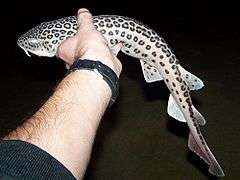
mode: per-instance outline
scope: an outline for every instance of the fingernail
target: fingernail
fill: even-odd
[[[85,13],[85,12],[89,13],[88,9],[84,8],[82,8],[78,10],[78,17],[81,13]]]

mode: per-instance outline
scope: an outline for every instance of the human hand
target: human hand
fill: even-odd
[[[116,56],[121,49],[123,44],[118,44],[113,47],[109,47],[106,40],[101,33],[96,30],[93,23],[93,19],[91,13],[86,9],[79,9],[78,14],[77,21],[79,29],[76,35],[66,40],[60,45],[58,49],[57,56],[64,60],[67,64],[71,65],[74,61],[80,59],[78,58],[85,59],[96,60],[100,61],[109,67],[119,76],[121,72],[122,68],[122,64]]]

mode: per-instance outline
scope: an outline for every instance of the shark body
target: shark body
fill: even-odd
[[[223,171],[207,144],[200,130],[200,125],[204,125],[206,122],[202,115],[195,108],[192,103],[190,95],[190,90],[196,90],[201,88],[204,86],[201,80],[186,70],[180,65],[178,60],[166,42],[154,31],[150,28],[135,20],[125,17],[113,15],[94,16],[94,24],[96,28],[106,39],[110,47],[120,42],[124,45],[122,52],[128,55],[136,58],[140,60],[141,65],[145,80],[149,83],[163,80],[168,88],[170,92],[168,107],[168,114],[179,121],[186,122],[190,130],[188,145],[189,149],[195,153],[205,161],[209,166],[209,172],[217,176],[225,176]],[[18,45],[30,56],[29,52],[41,56],[51,57],[55,56],[59,45],[66,39],[76,34],[78,28],[76,18],[74,15],[49,22],[44,22],[30,30],[18,39]]]

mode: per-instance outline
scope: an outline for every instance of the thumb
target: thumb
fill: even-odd
[[[93,19],[91,13],[87,10],[89,9],[81,8],[83,9],[79,9],[78,14],[77,20],[78,26],[79,28],[78,33],[82,31],[86,31],[93,30],[94,28]]]

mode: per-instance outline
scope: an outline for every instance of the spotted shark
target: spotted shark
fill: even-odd
[[[209,172],[216,176],[225,176],[223,171],[207,144],[201,132],[200,127],[204,125],[206,122],[204,118],[193,105],[190,95],[190,90],[198,90],[204,86],[203,82],[197,77],[189,72],[180,65],[179,61],[171,49],[162,37],[161,37],[153,30],[140,22],[130,18],[116,15],[102,15],[93,17],[94,26],[107,40],[109,47],[111,47],[118,43],[122,43],[123,47],[121,51],[127,55],[139,59],[141,65],[144,78],[148,83],[159,81],[164,81],[170,92],[170,94],[167,111],[170,116],[181,122],[186,122],[190,130],[188,142],[188,148],[205,161],[209,166]],[[55,56],[59,45],[66,39],[75,35],[78,28],[77,21],[75,16],[70,16],[49,22],[45,22],[31,29],[20,37],[17,41],[18,46],[23,49],[29,57],[31,53],[40,56],[51,57]]]

